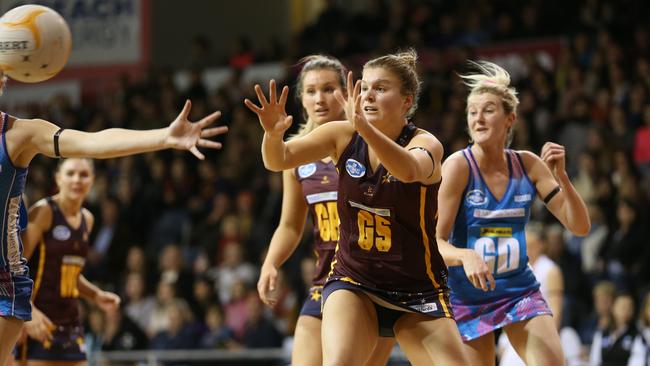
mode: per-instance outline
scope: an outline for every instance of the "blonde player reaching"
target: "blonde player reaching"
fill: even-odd
[[[330,157],[283,171],[283,202],[280,223],[274,234],[261,270],[258,289],[262,301],[271,306],[275,305],[276,300],[273,296],[278,269],[295,250],[300,240],[308,212],[312,215],[314,233],[314,251],[317,257],[316,267],[308,297],[302,307],[295,330],[291,365],[318,365],[322,363],[321,334],[322,313],[321,309],[322,289],[331,267],[331,263],[339,237],[339,219],[336,204],[338,181],[338,173]],[[344,119],[344,111],[333,95],[336,90],[344,92],[345,70],[339,60],[328,56],[314,55],[306,57],[302,60],[304,64],[298,77],[297,88],[298,95],[306,116],[306,121],[294,138],[302,137],[324,123]],[[366,365],[385,365],[390,354],[394,342],[392,338],[381,338]]]

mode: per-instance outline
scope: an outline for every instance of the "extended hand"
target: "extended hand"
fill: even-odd
[[[97,306],[105,312],[110,313],[116,311],[119,307],[121,300],[119,296],[114,293],[106,291],[100,291],[96,296],[95,301]]]
[[[283,87],[279,100],[277,98],[276,84],[275,80],[271,80],[269,84],[269,99],[268,102],[259,84],[255,84],[255,90],[261,107],[259,107],[248,99],[244,99],[244,104],[253,112],[257,115],[261,125],[266,133],[282,136],[287,129],[291,126],[292,120],[292,116],[287,115],[285,108],[289,90],[287,86]]]
[[[267,266],[262,266],[260,277],[257,284],[257,287],[260,298],[265,304],[272,307],[276,304],[277,300],[275,296],[275,292],[278,273],[276,267],[269,265]]]
[[[561,173],[565,171],[565,150],[564,146],[554,143],[550,142],[546,142],[542,149],[541,155],[541,159],[545,162],[552,172],[557,178],[557,174]]]
[[[462,261],[465,272],[468,279],[475,288],[482,289],[483,291],[494,290],[496,286],[494,278],[489,268],[481,256],[476,252],[468,248],[467,252]]]
[[[52,332],[56,327],[48,317],[38,309],[34,307],[32,313],[32,320],[28,321],[24,323],[24,329],[28,336],[42,343],[47,342],[52,340]]]
[[[208,138],[226,133],[228,129],[226,126],[222,126],[211,128],[205,128],[221,117],[221,112],[217,111],[205,117],[196,123],[192,123],[187,119],[191,108],[191,102],[187,100],[182,110],[176,119],[172,122],[168,128],[168,134],[166,137],[166,145],[175,149],[188,150],[198,158],[202,160],[206,157],[198,150],[197,146],[207,148],[220,149],[222,144],[218,142],[209,140]]]
[[[368,124],[361,108],[361,79],[354,83],[352,71],[349,71],[347,79],[347,85],[348,95],[347,100],[339,90],[335,90],[335,96],[337,100],[344,109],[346,115],[346,119],[351,123],[356,130]]]

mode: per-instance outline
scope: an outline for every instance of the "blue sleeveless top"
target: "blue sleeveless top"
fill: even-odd
[[[3,208],[0,244],[0,273],[15,275],[26,275],[28,271],[25,260],[22,256],[23,247],[20,237],[20,232],[26,221],[26,211],[22,202],[22,196],[28,171],[28,169],[15,167],[8,154],[6,139],[6,133],[8,126],[8,115],[0,111],[0,121],[1,141],[2,147],[0,147],[0,198]],[[3,275],[0,282],[6,280]],[[21,221],[18,217],[23,216]]]
[[[452,301],[465,304],[487,303],[499,299],[516,296],[540,287],[529,265],[526,252],[525,225],[529,221],[530,209],[536,197],[536,188],[527,175],[521,158],[517,153],[509,149],[505,150],[507,156],[510,175],[508,186],[503,197],[498,201],[490,191],[482,176],[477,163],[469,147],[462,151],[470,170],[468,182],[463,195],[449,242],[457,247],[473,249],[481,255],[491,270],[496,282],[496,290],[486,292],[473,286],[466,276],[462,266],[450,266],[449,285],[452,290]]]

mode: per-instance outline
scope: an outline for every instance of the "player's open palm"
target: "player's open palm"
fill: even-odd
[[[205,157],[198,149],[198,147],[220,149],[222,145],[218,142],[210,140],[208,138],[226,133],[228,128],[226,126],[222,126],[211,128],[206,128],[221,116],[221,112],[217,111],[205,117],[197,122],[193,123],[188,120],[191,107],[191,102],[187,100],[182,110],[176,119],[170,124],[166,141],[167,146],[177,149],[188,150],[199,159],[203,160]]]
[[[361,80],[359,80],[355,83],[353,79],[353,73],[350,71],[347,78],[347,86],[348,94],[347,98],[338,90],[335,91],[335,96],[337,100],[344,109],[347,120],[352,124],[354,128],[358,130],[361,124],[368,124],[361,107]]]
[[[258,83],[254,87],[260,105],[258,106],[248,99],[244,99],[244,104],[253,112],[257,115],[261,125],[266,133],[277,135],[283,135],[286,130],[291,126],[292,120],[292,116],[287,115],[285,108],[289,90],[287,86],[284,86],[278,100],[275,80],[271,80],[269,84],[269,99],[267,99]]]

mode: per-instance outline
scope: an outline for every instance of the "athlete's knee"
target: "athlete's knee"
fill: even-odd
[[[364,364],[365,359],[360,359],[360,354],[356,352],[344,352],[328,351],[323,353],[323,366],[356,366]]]

